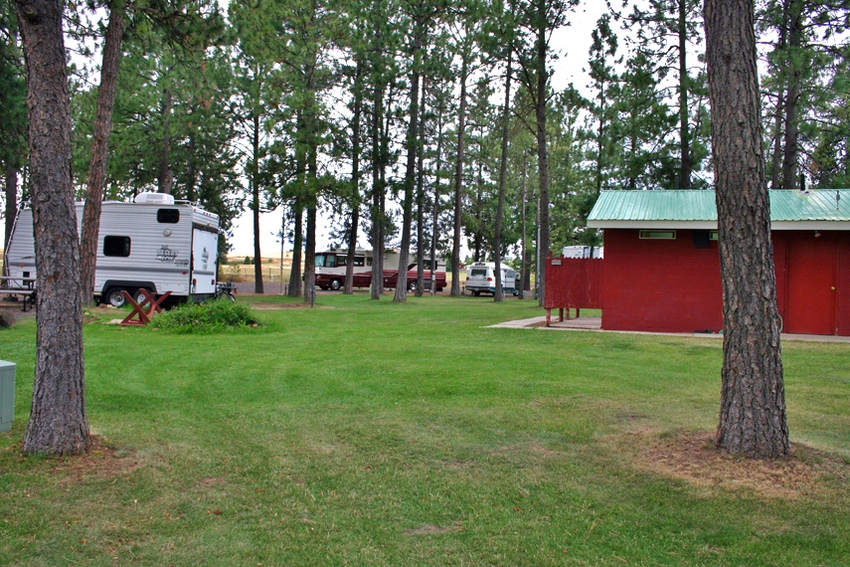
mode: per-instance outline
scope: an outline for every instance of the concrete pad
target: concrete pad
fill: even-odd
[[[541,316],[532,318],[503,322],[486,328],[503,328],[582,331],[613,333],[705,338],[721,339],[723,335],[719,333],[669,333],[634,331],[611,331],[601,329],[601,317],[582,317],[570,319],[561,322],[557,321],[557,317],[553,318],[549,328],[545,326],[546,316]],[[841,343],[850,343],[850,337],[830,335],[810,335],[781,333],[781,341],[799,341]]]

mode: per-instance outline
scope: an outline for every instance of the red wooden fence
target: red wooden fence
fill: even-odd
[[[547,311],[547,327],[550,322],[551,309],[559,309],[559,321],[563,321],[565,308],[569,319],[569,309],[574,307],[577,311],[577,316],[581,308],[602,308],[603,259],[551,257],[551,252],[546,262],[544,307]]]

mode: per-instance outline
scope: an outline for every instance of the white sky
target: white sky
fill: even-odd
[[[592,33],[598,19],[607,10],[604,1],[583,2],[571,19],[571,25],[555,31],[551,43],[559,58],[553,64],[552,86],[557,91],[564,90],[571,82],[579,89],[583,91],[590,79],[583,69],[587,63]],[[234,221],[233,235],[230,240],[232,256],[253,256],[253,227],[251,212],[247,210]],[[260,245],[263,256],[278,256],[282,247],[277,236],[281,226],[281,211],[262,214],[260,219],[261,237]],[[320,220],[317,237],[317,250],[327,248],[330,243],[327,221]],[[360,245],[369,247],[365,240],[361,239]],[[286,250],[291,249],[291,244],[286,242]]]

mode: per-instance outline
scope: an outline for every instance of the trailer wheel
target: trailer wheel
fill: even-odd
[[[142,289],[143,289],[152,295],[152,291],[146,288],[142,288],[137,291],[135,292],[134,297],[135,302],[141,306],[141,305],[145,298],[142,292]]]
[[[338,279],[332,279],[330,282],[330,286],[329,286],[331,290],[336,291],[340,290],[342,286],[341,281]]]
[[[123,306],[126,302],[121,289],[117,288],[112,288],[108,290],[105,296],[109,304],[115,307],[119,308]]]
[[[412,281],[408,283],[408,291],[412,293],[416,291],[417,287],[417,282],[416,280],[412,280]]]

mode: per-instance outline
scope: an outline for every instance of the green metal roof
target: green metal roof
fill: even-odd
[[[673,190],[639,191],[618,190],[602,192],[588,218],[588,227],[605,228],[653,225],[659,226],[670,225],[701,227],[716,225],[717,215],[714,190]],[[803,192],[795,190],[773,190],[769,192],[771,207],[771,220],[773,224],[780,223],[786,228],[785,223],[806,223],[807,229],[811,223],[850,223],[850,189],[822,189]]]

